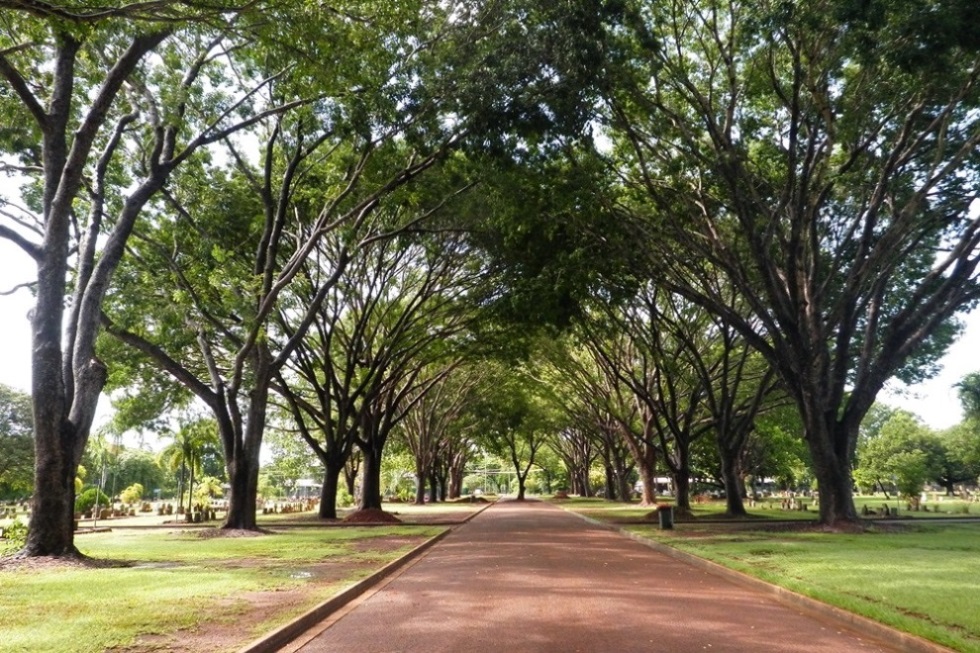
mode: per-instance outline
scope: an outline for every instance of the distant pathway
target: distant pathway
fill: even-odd
[[[599,528],[548,504],[506,502],[491,507],[467,524],[459,528],[391,582],[360,601],[302,647],[283,649],[305,653],[401,653],[650,652],[763,652],[840,653],[896,650],[788,608],[764,594],[745,588],[664,555],[612,531]]]

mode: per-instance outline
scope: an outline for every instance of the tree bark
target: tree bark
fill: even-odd
[[[428,477],[429,483],[429,503],[436,503],[438,500],[438,481],[437,477],[434,473],[430,473]]]
[[[647,447],[643,455],[637,459],[637,464],[640,477],[643,486],[641,500],[641,504],[646,506],[656,504],[656,473],[655,469],[656,463],[656,453],[652,447]]]
[[[337,519],[337,494],[339,486],[339,476],[345,465],[325,464],[323,483],[321,490],[320,503],[318,516],[322,519]]]
[[[375,509],[382,510],[381,483],[381,457],[380,452],[374,450],[372,446],[362,448],[363,459],[362,466],[362,492],[359,506],[360,510]]]
[[[676,506],[675,510],[680,513],[685,513],[690,514],[691,510],[690,493],[690,454],[689,443],[675,439],[676,448],[677,462],[675,474],[673,474]]]
[[[453,500],[461,497],[464,474],[464,469],[454,465],[449,474],[448,499]]]
[[[516,474],[518,485],[518,491],[516,499],[518,501],[525,501],[526,497],[526,474],[522,475],[519,473]]]
[[[417,469],[416,472],[416,483],[414,505],[425,505],[426,476],[424,472]]]
[[[51,442],[39,432],[35,436],[38,441],[35,446],[35,487],[32,503],[30,526],[25,545],[19,555],[28,556],[75,556],[80,555],[73,542],[74,530],[73,520],[74,512],[75,486],[74,480],[77,467],[72,465],[70,447],[63,443],[73,441],[73,436],[59,438],[60,442]]]
[[[612,465],[607,463],[604,467],[605,477],[605,490],[606,498],[610,500],[615,500],[618,498],[617,494],[616,475]]]
[[[817,483],[820,513],[820,524],[833,526],[843,523],[856,523],[860,522],[853,500],[853,493],[850,469],[850,454],[847,435],[839,432],[844,429],[839,425],[831,432],[815,433],[809,429],[821,430],[834,427],[827,427],[818,420],[808,420],[806,438],[812,461],[812,467]],[[828,443],[835,443],[836,447],[827,446]]]
[[[719,446],[718,450],[721,463],[721,470],[726,496],[726,516],[733,517],[743,517],[747,515],[743,502],[742,491],[744,487],[742,480],[737,458],[737,453],[734,454],[723,447]]]

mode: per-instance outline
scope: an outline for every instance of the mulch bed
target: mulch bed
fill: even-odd
[[[400,519],[394,515],[379,509],[364,509],[355,511],[344,518],[344,523],[401,523]]]

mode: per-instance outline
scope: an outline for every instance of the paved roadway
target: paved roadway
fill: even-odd
[[[620,534],[593,525],[548,504],[507,502],[494,505],[455,531],[381,589],[367,595],[282,650],[306,653],[384,653],[647,652],[776,652],[837,653],[896,650],[832,623],[801,614],[766,594],[746,588],[655,551]]]

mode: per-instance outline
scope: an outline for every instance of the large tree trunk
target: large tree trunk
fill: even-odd
[[[632,501],[633,489],[629,481],[630,471],[625,464],[619,463],[615,469],[616,489],[617,499],[625,503],[629,503]]]
[[[625,434],[623,438],[636,465],[643,487],[641,498],[641,505],[652,505],[656,503],[655,469],[656,465],[656,448],[645,441],[631,434]],[[628,488],[621,498],[625,501],[630,501],[633,489],[621,482],[621,488]]]
[[[728,451],[725,447],[719,446],[718,450],[721,462],[721,472],[726,494],[726,516],[733,517],[743,517],[747,515],[743,502],[742,491],[744,487],[738,462],[738,455]]]
[[[448,471],[444,470],[442,473],[438,473],[435,475],[435,479],[438,484],[438,499],[443,502],[446,502],[448,498]]]
[[[35,485],[27,540],[19,555],[28,556],[75,556],[80,554],[73,543],[74,531],[73,519],[74,513],[75,485],[74,481],[78,466],[72,464],[72,454],[64,442],[72,442],[74,437],[58,438],[62,443],[50,442],[46,435],[37,430],[35,437]]]
[[[675,459],[671,467],[671,474],[674,484],[676,506],[675,511],[681,514],[691,515],[690,488],[690,443],[680,438],[675,438]]]
[[[324,469],[323,484],[321,490],[319,513],[318,516],[322,519],[337,519],[337,494],[339,486],[339,476],[345,465],[325,464]]]
[[[461,498],[464,475],[464,471],[463,467],[454,465],[450,470],[449,476],[448,499],[452,500]]]
[[[438,500],[438,480],[436,475],[433,471],[428,475],[429,483],[429,502],[435,504]]]
[[[256,522],[258,483],[261,446],[265,428],[269,389],[272,380],[271,355],[266,345],[257,344],[253,355],[254,385],[249,393],[247,415],[243,437],[234,439],[235,445],[231,452],[225,451],[231,487],[231,493],[227,518],[223,528],[228,529],[259,530]]]
[[[616,481],[616,475],[612,464],[608,463],[604,465],[605,485],[605,498],[611,500],[616,500],[620,497],[618,497]]]
[[[818,486],[820,515],[819,522],[824,525],[833,526],[842,523],[856,523],[860,521],[854,504],[849,453],[845,442],[841,452],[825,445],[829,442],[844,440],[838,433],[833,439],[827,433],[814,435],[808,432],[806,438],[811,456],[813,470]]]
[[[363,459],[362,466],[362,493],[359,508],[363,510],[372,509],[382,510],[381,483],[381,457],[380,452],[375,451],[372,446],[362,448]]]
[[[516,477],[518,484],[518,490],[516,498],[517,501],[525,501],[526,496],[526,474],[522,475],[519,472]]]
[[[247,457],[243,453],[227,463],[229,475],[230,492],[228,502],[228,514],[222,528],[227,529],[258,530],[256,519],[257,502],[258,468],[249,464]]]
[[[425,505],[425,488],[428,464],[420,457],[416,457],[415,463],[416,489],[414,503],[416,505]]]
[[[639,473],[643,488],[642,490],[641,505],[654,505],[656,502],[656,453],[653,447],[646,446],[644,455],[637,459],[637,464]]]

